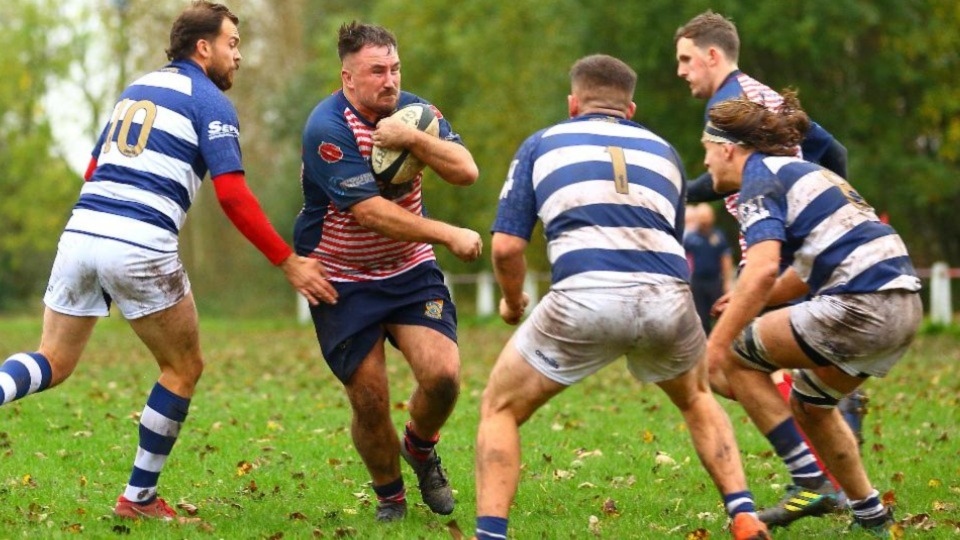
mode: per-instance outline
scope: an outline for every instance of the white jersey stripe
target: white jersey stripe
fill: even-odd
[[[644,251],[653,251],[672,254],[684,258],[685,252],[675,237],[663,231],[646,228],[587,226],[563,232],[550,242],[547,249],[549,262],[555,263],[559,258],[567,253],[588,248],[593,249],[620,250],[637,252]]]
[[[567,166],[592,161],[612,163],[612,159],[606,146],[594,145],[568,145],[546,152],[537,159],[532,172],[533,186],[536,190],[542,180],[557,170]],[[662,176],[668,180],[679,190],[682,182],[682,175],[674,163],[660,156],[647,152],[629,149],[624,149],[624,156],[627,164],[648,169]],[[642,130],[633,130],[638,132]]]
[[[191,202],[200,187],[202,179],[196,175],[191,165],[173,157],[149,150],[145,150],[138,156],[134,158],[127,157],[116,151],[101,154],[98,160],[98,166],[107,164],[120,166],[128,169],[146,173],[176,182],[186,189]]]
[[[130,242],[155,249],[162,252],[175,252],[178,246],[177,236],[169,231],[145,222],[119,215],[104,213],[82,208],[73,209],[72,215],[65,228],[66,230],[79,231],[123,231]]]
[[[639,283],[654,285],[684,283],[681,279],[666,274],[642,272],[631,272],[601,271],[595,270],[574,274],[554,284],[553,288],[557,290],[584,289],[607,289],[619,286],[635,286]]]
[[[899,257],[907,253],[907,249],[899,235],[891,234],[876,238],[859,246],[851,252],[822,285],[821,289],[826,290],[851,281],[862,273],[868,270],[882,260]]]
[[[161,195],[143,190],[133,186],[106,181],[86,182],[81,191],[82,195],[95,195],[123,201],[133,201],[147,206],[168,217],[178,228],[182,227],[186,217],[186,212],[175,202]]]
[[[139,85],[170,89],[188,95],[192,95],[192,82],[190,78],[179,74],[161,70],[149,73],[143,76],[131,84],[131,86]]]
[[[676,220],[675,209],[671,203],[659,193],[645,186],[631,184],[629,198],[616,192],[610,180],[593,180],[579,182],[564,187],[558,190],[545,200],[539,211],[539,216],[544,223],[548,223],[564,212],[586,205],[599,204],[606,204],[627,205],[649,209],[663,215],[667,222],[672,224]]]

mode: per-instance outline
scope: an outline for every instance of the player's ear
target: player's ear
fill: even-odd
[[[209,58],[211,55],[212,47],[212,43],[205,39],[201,39],[197,41],[195,48],[195,54],[203,59]]]
[[[579,112],[579,104],[578,100],[576,96],[571,93],[568,97],[568,113],[571,118],[576,116]]]
[[[632,119],[636,111],[636,103],[632,101],[631,100],[629,107],[627,111],[627,119]]]

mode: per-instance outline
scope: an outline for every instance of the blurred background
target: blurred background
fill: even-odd
[[[404,88],[435,103],[467,143],[481,169],[480,181],[470,188],[451,188],[429,173],[425,179],[425,204],[431,216],[481,231],[487,239],[503,179],[515,149],[532,132],[565,118],[569,67],[578,57],[599,52],[621,57],[639,73],[636,119],[675,144],[691,178],[703,172],[700,138],[704,102],[691,98],[687,84],[676,76],[673,35],[678,26],[708,8],[734,19],[742,41],[740,69],[774,88],[795,87],[807,112],[849,148],[851,184],[902,234],[919,269],[940,260],[960,267],[960,262],[960,119],[960,2],[937,0],[807,0],[803,2],[562,0],[421,0],[415,3],[398,0],[236,0],[224,2],[240,17],[243,63],[229,95],[239,111],[247,179],[276,227],[289,240],[300,205],[299,144],[304,120],[318,101],[340,87],[336,28],[353,19],[385,25],[398,36]],[[0,13],[0,313],[38,313],[59,234],[77,196],[90,152],[120,90],[140,74],[163,66],[171,21],[189,3],[182,0],[3,0]],[[294,313],[294,296],[282,276],[231,225],[220,210],[211,187],[202,188],[181,235],[182,251],[202,314],[269,317]],[[490,268],[487,253],[478,263],[462,263],[438,247],[439,262],[450,274],[475,274]],[[547,269],[539,232],[527,259],[535,270]],[[718,206],[718,225],[736,238],[736,223]]]

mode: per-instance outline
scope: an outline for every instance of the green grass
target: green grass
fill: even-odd
[[[453,518],[465,533],[472,533],[474,518],[473,452],[479,397],[492,364],[511,329],[494,321],[469,321],[460,329],[464,376],[460,403],[444,431],[440,450],[460,502],[452,517],[434,516],[421,504],[411,472],[404,468],[412,506],[405,522],[385,526],[374,523],[368,477],[349,439],[349,404],[321,358],[311,329],[282,321],[202,320],[202,337],[207,367],[185,427],[161,478],[160,492],[172,503],[188,503],[198,507],[201,526],[121,521],[111,517],[111,506],[127,480],[136,448],[137,416],[158,373],[154,362],[123,321],[114,317],[101,322],[76,373],[62,387],[0,408],[0,538],[292,538],[450,538],[447,523]],[[691,449],[681,418],[656,387],[635,382],[619,362],[557,397],[522,427],[524,473],[511,520],[511,538],[591,538],[591,515],[597,519],[595,534],[603,538],[684,538],[700,531],[714,538],[727,537],[720,499]],[[907,534],[925,538],[960,538],[960,341],[948,331],[922,337],[886,380],[870,381],[865,452],[868,471],[877,487],[897,501],[897,518],[913,517]],[[775,502],[789,476],[735,403],[724,402],[734,422],[752,489],[761,505]],[[0,357],[20,350],[34,350],[39,337],[39,319],[0,319]],[[862,537],[845,533],[848,516],[801,520],[776,538]],[[396,426],[404,423],[403,402],[414,386],[405,364],[395,353],[389,359]],[[668,454],[676,464],[656,466],[657,452]]]

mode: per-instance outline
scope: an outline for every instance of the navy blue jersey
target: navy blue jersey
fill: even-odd
[[[794,157],[777,157],[755,152],[748,159],[744,168],[738,212],[741,229],[748,246],[767,240],[782,242],[781,255],[783,264],[790,265],[815,295],[866,293],[896,289],[919,291],[920,283],[903,242],[894,229],[880,221],[874,211],[845,179],[820,166]]]
[[[529,239],[538,218],[543,222],[554,290],[652,284],[688,281],[689,271],[680,241],[683,224],[685,178],[681,162],[673,147],[663,139],[637,123],[601,115],[586,115],[568,120],[534,134],[521,145],[514,158],[501,194],[493,231]],[[617,182],[614,174],[619,165],[626,177]]]
[[[716,104],[734,98],[745,97],[751,101],[764,105],[767,109],[776,110],[783,101],[782,96],[774,90],[740,71],[736,70],[727,77],[712,97],[708,100],[704,114],[704,124],[706,125],[710,108]],[[801,158],[818,164],[834,140],[833,136],[824,128],[811,120],[810,128],[801,144]]]
[[[718,229],[712,229],[708,235],[696,230],[688,232],[683,239],[683,245],[686,252],[691,261],[693,279],[721,281],[723,277],[722,272],[722,259],[726,256],[731,256],[730,246],[723,232]]]
[[[164,252],[176,251],[178,234],[204,177],[209,172],[212,176],[243,171],[239,141],[239,123],[234,106],[198,65],[190,60],[180,60],[139,78],[123,92],[93,151],[97,166],[89,181],[85,183],[66,230],[106,237]]]
[[[305,202],[295,224],[295,247],[298,254],[317,257],[324,263],[332,279],[338,281],[367,281],[383,279],[400,274],[425,261],[436,259],[431,244],[393,240],[361,226],[349,210],[353,204],[378,195],[387,198],[411,213],[425,215],[422,199],[422,173],[410,182],[401,184],[380,183],[375,180],[369,160],[373,146],[371,135],[376,126],[363,118],[349,102],[340,90],[319,103],[308,118],[303,132],[301,181]],[[463,144],[441,112],[431,105],[439,121],[441,139]],[[413,103],[429,103],[413,94],[401,91],[398,108]]]

